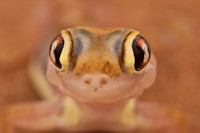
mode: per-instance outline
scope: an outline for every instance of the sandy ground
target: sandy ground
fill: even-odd
[[[41,42],[48,30],[55,31],[68,27],[76,25],[90,25],[102,27],[127,27],[139,30],[142,34],[150,42],[153,52],[156,56],[158,63],[158,69],[157,78],[155,84],[144,92],[140,99],[147,101],[157,102],[157,103],[177,108],[189,114],[190,128],[190,133],[195,133],[200,132],[200,105],[200,81],[200,46],[199,42],[200,32],[200,1],[194,0],[189,1],[173,0],[163,1],[149,0],[145,2],[127,0],[125,1],[87,0],[83,1],[73,0],[75,1],[66,0],[44,1],[19,0],[14,2],[1,0],[0,5],[0,53],[0,107],[13,104],[38,100],[37,94],[33,89],[31,82],[28,75],[27,64],[29,58],[34,52]],[[43,33],[40,31],[46,31]]]

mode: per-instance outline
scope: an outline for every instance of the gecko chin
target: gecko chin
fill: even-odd
[[[73,73],[58,72],[53,65],[53,64],[47,66],[49,66],[47,70],[47,76],[50,83],[56,86],[61,90],[67,95],[80,102],[87,103],[97,104],[108,103],[112,103],[127,99],[131,97],[136,97],[142,94],[143,91],[148,87],[152,85],[155,79],[156,75],[156,62],[154,57],[152,58],[151,58],[150,62],[140,74],[136,74],[132,75],[124,73],[123,72],[120,76],[114,77],[109,77],[108,75],[104,74],[87,74],[80,76],[78,76]]]

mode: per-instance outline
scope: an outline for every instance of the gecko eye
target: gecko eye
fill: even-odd
[[[49,55],[50,53],[50,58],[53,63],[60,69],[62,68],[62,66],[59,59],[60,59],[60,57],[64,44],[64,40],[61,34],[59,34],[53,41],[53,42],[50,47],[50,51]]]
[[[141,36],[138,31],[133,31],[135,32],[131,32],[127,37],[124,44],[123,59],[124,66],[125,70],[126,71],[131,74],[136,73],[137,73],[146,66],[150,59],[151,54],[150,47],[148,43],[145,38]]]
[[[72,49],[72,41],[70,33],[65,30],[62,30],[60,35],[56,36],[52,43],[50,47],[49,55],[51,60],[55,66],[56,66],[58,70],[63,71],[67,71],[69,67],[69,63]]]

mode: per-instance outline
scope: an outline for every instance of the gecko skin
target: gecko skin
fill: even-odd
[[[136,98],[142,94],[144,90],[153,84],[156,76],[156,60],[146,39],[137,31],[130,29],[121,28],[103,29],[91,27],[80,26],[78,27],[70,28],[61,31],[59,35],[53,40],[50,46],[49,56],[46,75],[49,82],[54,88],[59,90],[62,95],[58,95],[53,98],[46,99],[40,102],[17,105],[6,108],[0,115],[0,133],[14,133],[14,127],[18,127],[29,130],[44,131],[48,131],[54,129],[62,130],[66,132],[101,131],[124,132],[131,132],[140,129],[155,132],[159,130],[168,133],[185,133],[184,123],[184,119],[178,111],[164,107],[160,107],[151,103],[137,101]],[[45,93],[41,87],[42,96]]]

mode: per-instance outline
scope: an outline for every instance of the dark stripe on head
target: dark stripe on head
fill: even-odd
[[[120,29],[115,31],[111,33],[110,33],[106,39],[106,40],[113,39],[114,36],[119,36],[113,41],[115,41],[114,44],[114,46],[113,46],[115,54],[119,57],[121,53],[123,38],[124,40],[124,35],[127,31],[127,29]]]
[[[78,57],[81,53],[84,47],[84,45],[83,47],[84,42],[82,42],[82,40],[85,36],[86,37],[92,40],[92,38],[93,38],[91,33],[88,31],[84,29],[76,29],[73,31],[74,35],[75,46],[76,44],[75,49],[75,56]]]

